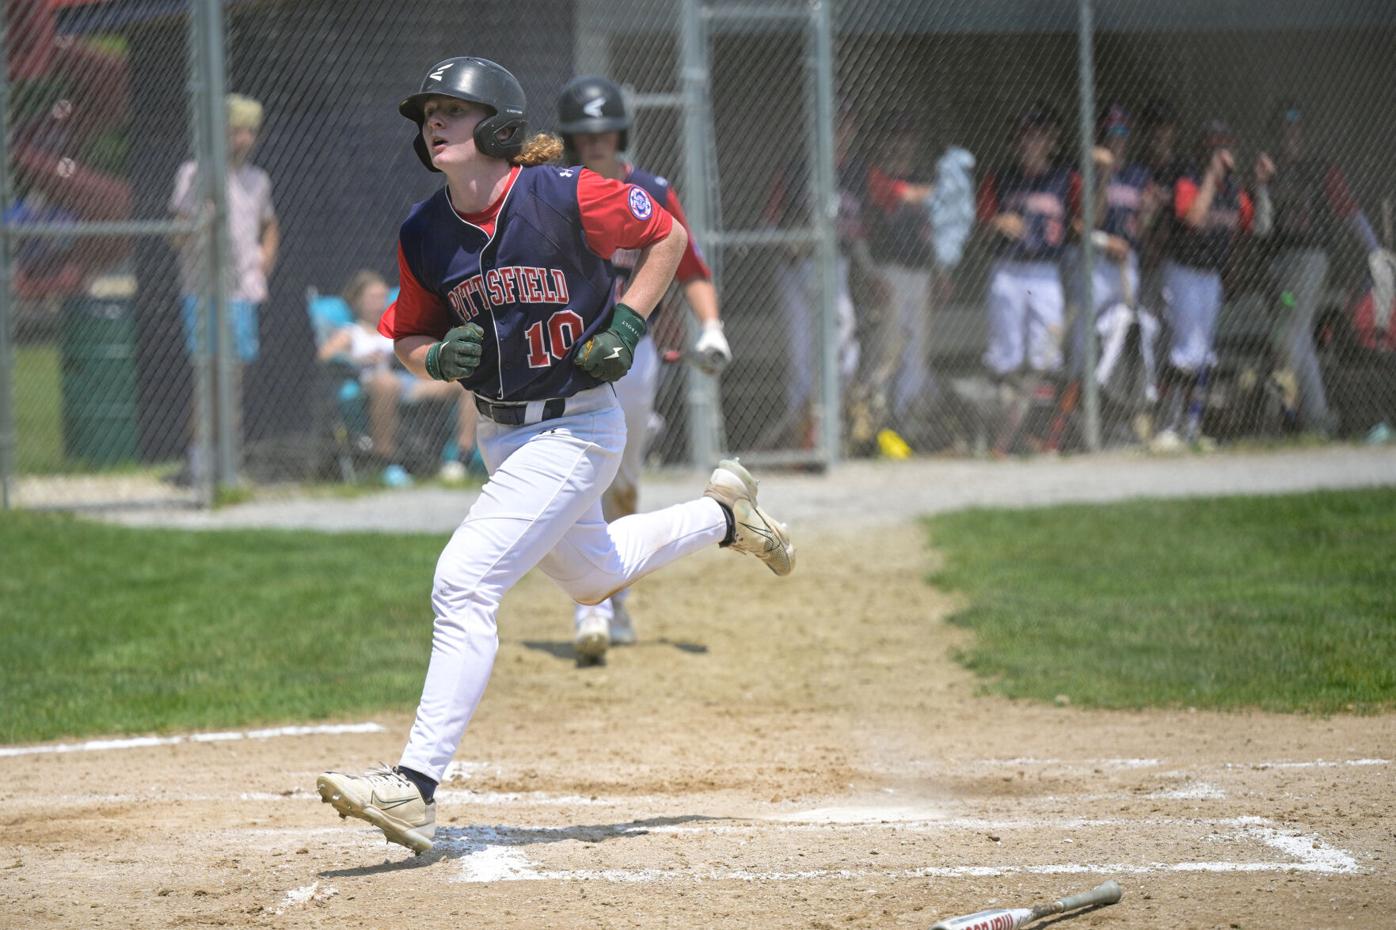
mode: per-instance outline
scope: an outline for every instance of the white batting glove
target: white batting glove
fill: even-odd
[[[720,321],[712,321],[704,324],[702,332],[694,347],[695,364],[705,373],[714,376],[718,375],[732,359],[732,353]]]
[[[1373,322],[1378,330],[1387,331],[1392,324],[1393,303],[1396,303],[1396,254],[1387,249],[1378,249],[1369,253],[1368,260],[1371,279],[1374,317]]]

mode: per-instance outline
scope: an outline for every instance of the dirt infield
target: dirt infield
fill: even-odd
[[[318,770],[396,760],[409,716],[382,716],[357,732],[185,739],[140,747],[0,755],[5,827],[0,844],[0,927],[706,927],[928,928],[938,917],[1063,895],[1115,876],[1126,888],[1122,904],[1076,917],[1063,928],[1387,927],[1395,901],[1396,716],[1319,718],[1179,712],[1119,713],[1019,704],[986,695],[949,656],[964,634],[946,623],[948,598],[920,581],[933,558],[915,526],[804,539],[796,577],[777,581],[758,564],[713,551],[641,583],[634,602],[645,642],[614,653],[605,668],[573,668],[566,603],[545,579],[532,576],[506,599],[497,673],[441,797],[438,849],[417,860],[356,821],[339,822],[312,792]]]

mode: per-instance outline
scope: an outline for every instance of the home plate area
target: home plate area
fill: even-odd
[[[1152,873],[1301,873],[1339,875],[1363,871],[1356,857],[1305,825],[1250,810],[1228,796],[1227,783],[1242,772],[1247,780],[1304,769],[1388,765],[1387,760],[1362,760],[1219,764],[1181,772],[1149,759],[1075,761],[1016,759],[973,762],[957,767],[965,777],[997,770],[1096,773],[1095,777],[1062,779],[1104,790],[955,799],[911,800],[902,788],[884,788],[871,795],[824,805],[764,804],[651,796],[582,798],[535,793],[507,794],[443,788],[438,794],[443,819],[431,854],[441,878],[452,882],[577,881],[620,883],[862,881],[1013,875],[1125,876]],[[335,838],[315,832],[337,846],[381,842],[375,831],[348,829]]]

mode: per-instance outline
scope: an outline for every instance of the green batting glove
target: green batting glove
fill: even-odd
[[[457,381],[470,376],[478,366],[482,355],[483,330],[479,325],[471,323],[449,329],[442,341],[430,345],[426,358],[426,370],[431,379],[443,381]]]
[[[581,346],[576,358],[579,367],[599,380],[610,382],[618,380],[627,373],[633,362],[635,346],[645,334],[647,326],[645,319],[622,302],[615,305],[611,323],[607,329],[594,336]]]

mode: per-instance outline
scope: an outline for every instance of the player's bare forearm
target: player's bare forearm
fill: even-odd
[[[620,300],[646,320],[667,290],[681,260],[688,241],[687,233],[681,224],[675,222],[666,238],[642,249],[629,285]]]
[[[719,306],[715,287],[710,280],[703,278],[695,278],[684,283],[683,288],[686,299],[696,320],[701,324],[719,321]]]
[[[431,380],[426,368],[426,358],[428,350],[437,340],[425,335],[412,335],[398,338],[394,343],[395,354],[405,367],[419,378]]]
[[[274,270],[278,256],[281,237],[279,223],[273,220],[265,229],[261,242],[261,249],[263,273],[269,278]]]
[[[1195,197],[1184,218],[1187,225],[1195,229],[1201,228],[1209,212],[1217,190],[1218,180],[1214,173],[1209,172],[1204,179]]]

